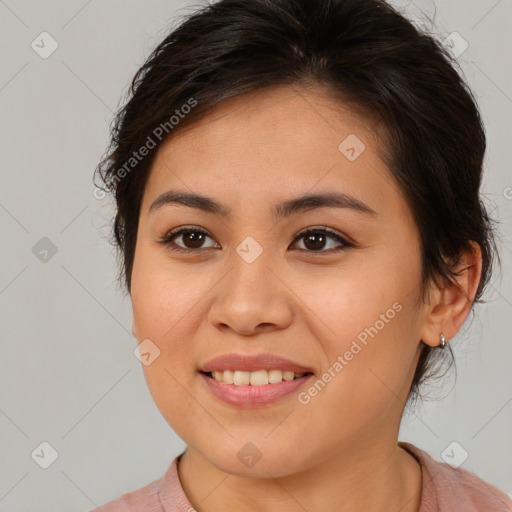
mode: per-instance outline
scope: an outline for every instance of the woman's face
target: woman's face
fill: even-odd
[[[400,419],[421,347],[420,340],[425,321],[425,307],[419,303],[421,268],[419,236],[409,209],[392,175],[378,156],[371,124],[337,106],[318,91],[281,87],[228,100],[214,112],[168,141],[158,152],[143,196],[132,277],[133,331],[142,348],[145,377],[154,400],[165,419],[187,445],[223,471],[244,475],[281,476],[307,469],[334,456],[396,443]],[[215,357],[233,355],[244,356],[272,355],[288,359],[288,363],[268,360],[221,361],[215,370],[229,382],[230,376],[243,383],[247,377],[257,384],[266,377],[284,382],[255,385],[221,383],[202,373],[215,368],[208,363]],[[188,203],[155,201],[169,191],[209,198]],[[292,370],[312,372],[292,382],[281,372],[246,374],[247,370]],[[188,231],[161,242],[171,230],[187,226]],[[310,194],[319,197],[305,202],[297,201]]]

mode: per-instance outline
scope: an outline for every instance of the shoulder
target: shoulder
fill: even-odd
[[[131,492],[121,495],[116,499],[101,506],[89,512],[164,512],[164,510],[172,510],[176,512],[189,512],[194,510],[187,497],[181,485],[178,474],[178,464],[182,454],[176,456],[163,476],[147,485]]]
[[[150,511],[159,511],[158,489],[162,479],[158,479],[145,486],[131,492],[123,494],[114,500],[102,505],[90,512],[130,512],[135,511],[139,512]]]
[[[425,451],[409,443],[400,442],[399,445],[413,455],[419,461],[422,471],[422,495],[420,512],[435,512],[439,510],[445,512],[478,512],[482,511],[489,512],[512,512],[512,499],[496,487],[480,478],[476,474],[461,467],[455,467],[435,459]]]

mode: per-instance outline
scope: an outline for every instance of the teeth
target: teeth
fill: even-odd
[[[268,382],[271,383],[278,383],[282,381],[283,376],[283,372],[280,370],[269,370],[268,373]]]
[[[288,371],[283,371],[283,379],[286,381],[290,381],[294,379],[294,372]]]
[[[227,384],[261,386],[262,385],[277,383],[284,381],[291,381],[295,379],[303,377],[305,373],[295,373],[291,371],[285,371],[277,369],[273,369],[269,370],[259,370],[251,372],[245,371],[233,371],[229,370],[221,371],[212,371],[212,377],[217,381],[222,382]]]
[[[258,386],[268,384],[268,374],[266,370],[257,370],[259,371],[250,372],[250,384],[254,386]]]
[[[236,385],[249,385],[250,381],[250,372],[242,371],[235,371],[234,374],[234,382],[232,382]]]

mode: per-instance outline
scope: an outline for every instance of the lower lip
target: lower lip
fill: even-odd
[[[252,408],[267,405],[275,402],[282,398],[295,392],[313,377],[313,374],[289,381],[258,386],[248,385],[237,385],[220,382],[202,373],[199,374],[208,387],[218,398],[231,405],[243,408]]]

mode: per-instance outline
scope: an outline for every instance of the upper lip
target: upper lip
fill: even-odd
[[[313,373],[312,369],[294,362],[281,356],[267,353],[255,354],[242,354],[231,353],[218,356],[208,361],[199,370],[205,372],[230,370],[249,371],[277,369],[288,371],[292,371],[295,373]]]

